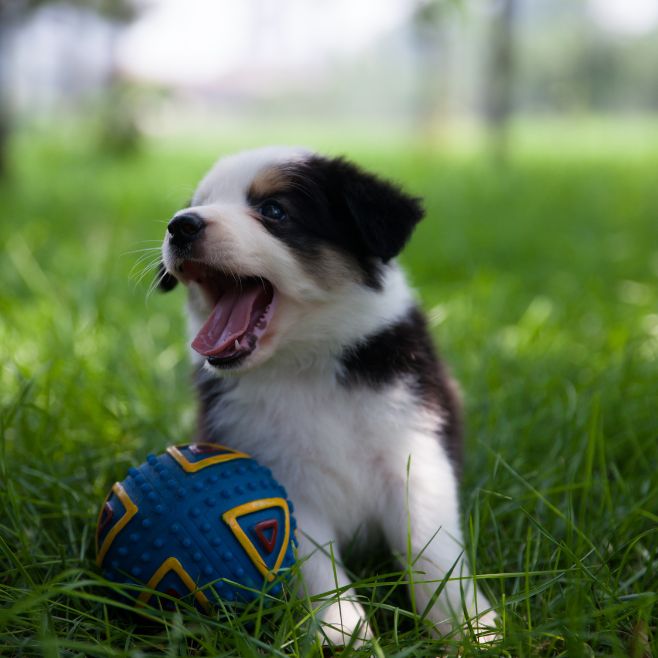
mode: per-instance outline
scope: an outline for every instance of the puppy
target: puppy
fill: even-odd
[[[160,286],[167,291],[180,281],[188,288],[188,320],[193,359],[197,366],[200,436],[245,451],[270,468],[295,505],[302,572],[307,593],[313,597],[340,589],[346,592],[323,603],[319,610],[327,640],[336,644],[365,640],[371,632],[363,609],[341,564],[340,549],[357,535],[367,538],[377,528],[404,565],[414,565],[411,592],[418,613],[430,606],[427,616],[440,633],[464,623],[464,609],[478,628],[492,624],[495,614],[473,583],[464,558],[457,489],[461,458],[460,413],[455,389],[433,349],[427,324],[395,259],[424,213],[419,202],[393,185],[339,158],[326,158],[303,149],[271,147],[245,152],[219,160],[201,182],[188,208],[178,211],[169,223],[163,244]]]

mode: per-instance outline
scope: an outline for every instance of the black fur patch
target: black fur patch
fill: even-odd
[[[444,420],[438,432],[452,461],[460,473],[462,465],[462,425],[459,400],[453,385],[435,351],[424,315],[418,308],[413,308],[402,320],[345,350],[341,359],[343,370],[341,380],[346,387],[367,385],[377,389],[389,384],[399,377],[404,376],[411,379],[415,392],[424,404],[440,412]]]
[[[313,262],[322,244],[328,244],[352,256],[363,270],[367,284],[378,289],[382,265],[398,254],[409,238],[415,225],[424,216],[419,200],[408,195],[394,185],[360,169],[342,158],[331,159],[314,156],[303,162],[284,166],[276,189],[250,194],[248,200],[255,209],[267,198],[278,200],[287,212],[288,218],[284,220],[261,219],[267,230],[287,244],[303,257]]]
[[[216,411],[220,405],[222,396],[236,383],[231,380],[214,376],[207,372],[201,366],[196,369],[194,376],[194,382],[197,390],[198,398],[198,416],[197,441],[207,441],[211,442],[218,439],[214,434],[213,428],[211,427],[210,420],[212,413]]]

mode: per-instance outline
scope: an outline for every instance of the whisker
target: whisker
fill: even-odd
[[[150,268],[150,269],[143,272],[138,276],[134,277],[134,283],[136,287],[140,285],[145,278],[149,275],[155,274],[156,272],[156,268]]]
[[[164,279],[167,274],[166,269],[159,278],[154,279],[146,293],[145,300],[148,301],[151,295]]]
[[[155,261],[159,261],[160,259],[160,255],[159,251],[158,253],[149,252],[143,254],[136,259],[136,264],[138,264],[144,262],[145,260],[152,259]]]
[[[133,266],[133,268],[139,266],[146,261],[150,259],[153,259],[152,263],[153,262],[157,262],[161,260],[160,259],[159,255],[156,255],[154,259],[154,255],[154,254],[150,253],[149,254],[145,254],[139,257],[135,262]]]
[[[160,251],[162,247],[145,247],[137,249],[136,249],[123,252],[120,254],[122,256],[145,252]]]
[[[155,261],[157,262],[150,263],[145,266],[136,278],[136,283],[140,283],[144,278],[147,275],[151,273],[159,267],[159,261]]]
[[[129,276],[135,280],[135,284],[138,285],[144,278],[148,274],[157,268],[160,264],[161,260],[157,258],[143,265],[140,264],[140,262],[136,262],[131,269]]]

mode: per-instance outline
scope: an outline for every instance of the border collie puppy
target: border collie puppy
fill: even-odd
[[[412,595],[419,613],[426,609],[443,580],[449,578],[426,616],[441,633],[464,623],[464,609],[477,628],[492,626],[495,618],[486,599],[477,592],[464,559],[457,488],[461,459],[459,404],[454,387],[433,348],[425,319],[395,259],[424,213],[419,202],[395,186],[339,158],[326,158],[303,149],[268,147],[220,159],[201,182],[188,208],[178,211],[168,225],[164,241],[160,287],[168,291],[180,280],[188,289],[188,319],[200,401],[199,436],[248,452],[270,469],[294,502],[304,586],[311,597],[344,588],[348,591],[325,601],[319,611],[327,639],[337,645],[371,636],[365,613],[341,565],[340,550],[358,534],[367,542],[370,530],[379,530],[403,564],[414,564]]]

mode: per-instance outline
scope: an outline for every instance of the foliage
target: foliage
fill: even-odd
[[[411,614],[399,587],[405,572],[370,573],[359,581],[358,591],[369,601],[381,639],[362,655],[431,656],[462,650],[462,655],[562,656],[643,656],[656,651],[658,483],[655,402],[658,396],[658,249],[658,189],[655,184],[658,148],[657,132],[625,126],[617,133],[608,125],[574,136],[564,130],[550,132],[532,124],[504,170],[494,169],[475,154],[459,151],[437,154],[424,147],[388,148],[359,141],[346,131],[334,146],[425,196],[428,214],[404,257],[446,355],[465,392],[468,419],[467,460],[463,490],[465,527],[471,554],[484,588],[502,611],[502,646],[477,650],[469,639],[434,640]],[[20,137],[15,143],[16,180],[0,189],[3,211],[0,307],[0,641],[1,655],[122,656],[321,655],[307,601],[293,599],[228,615],[204,617],[186,607],[150,624],[125,615],[93,567],[93,533],[97,509],[109,486],[149,452],[190,437],[194,416],[188,382],[180,290],[167,296],[145,296],[151,274],[131,285],[130,269],[154,258],[166,222],[219,150],[262,137],[235,131],[200,144],[152,143],[131,158],[114,159],[89,151],[83,139]],[[642,155],[629,151],[632,133],[641,141]],[[309,143],[322,145],[322,137],[310,135]]]

